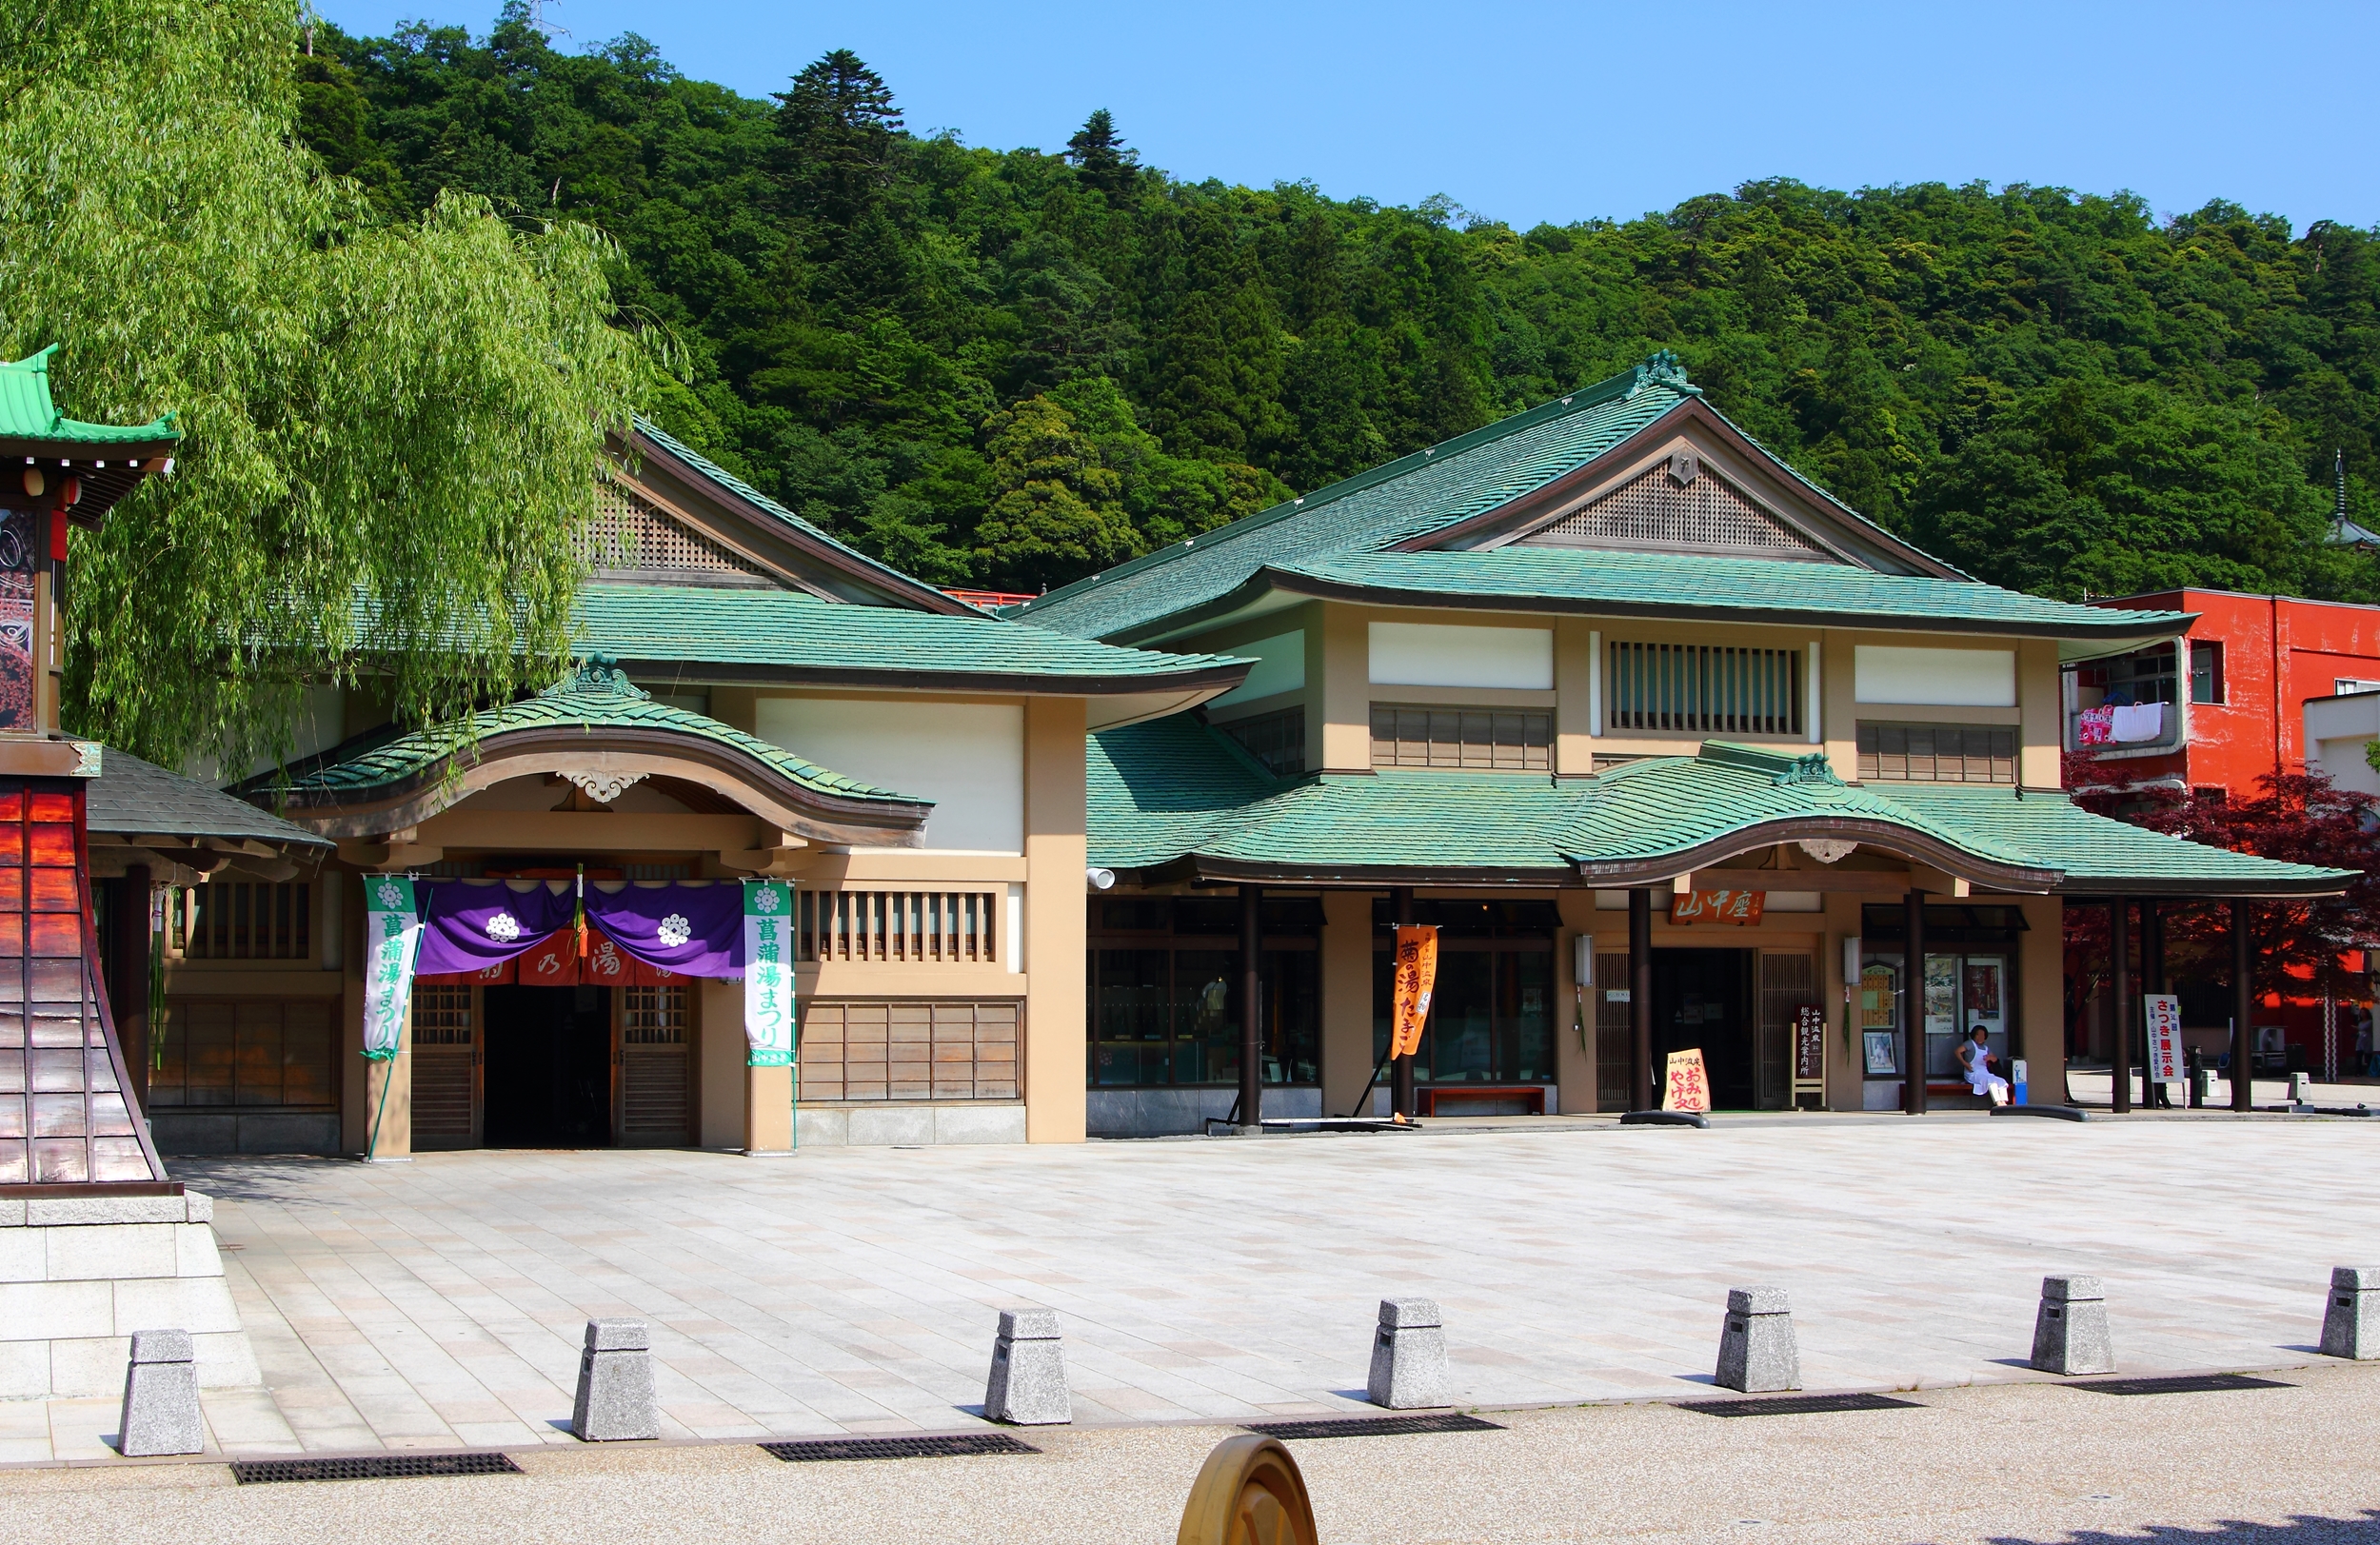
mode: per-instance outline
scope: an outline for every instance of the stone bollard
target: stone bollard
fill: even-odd
[[[1367,1383],[1367,1398],[1373,1403],[1391,1410],[1447,1406],[1453,1402],[1440,1307],[1433,1298],[1406,1297],[1380,1301]]]
[[[2042,1287],[2030,1365],[2033,1370],[2061,1375],[2109,1374],[2115,1371],[2102,1280],[2089,1276],[2045,1277]]]
[[[632,1317],[603,1317],[586,1321],[571,1430],[581,1440],[591,1442],[659,1438],[660,1427],[646,1321]]]
[[[2320,1343],[2321,1353],[2335,1357],[2362,1360],[2380,1357],[2380,1268],[2337,1267],[2332,1272]]]
[[[2311,1101],[2312,1080],[2310,1073],[2294,1072],[2288,1075],[2289,1084],[2289,1101],[2293,1106],[2303,1106]]]
[[[141,1331],[132,1334],[119,1429],[118,1449],[127,1457],[199,1454],[205,1447],[192,1338],[183,1329]]]
[[[1797,1344],[1785,1290],[1775,1286],[1730,1289],[1716,1377],[1717,1385],[1744,1393],[1767,1393],[1800,1389]]]
[[[1071,1408],[1059,1318],[1053,1308],[1025,1307],[1001,1311],[984,1400],[985,1419],[1019,1425],[1055,1425],[1071,1423]]]

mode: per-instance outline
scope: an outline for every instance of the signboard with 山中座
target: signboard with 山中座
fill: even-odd
[[[1670,922],[1681,926],[1700,922],[1755,926],[1760,922],[1765,903],[1765,892],[1756,890],[1715,890],[1692,892],[1673,897]]]

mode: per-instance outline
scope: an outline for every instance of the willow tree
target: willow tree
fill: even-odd
[[[293,707],[305,683],[374,678],[403,719],[426,723],[557,673],[567,657],[575,529],[589,517],[607,434],[625,426],[652,355],[612,323],[603,240],[585,228],[527,218],[449,194],[413,223],[390,224],[293,139],[299,10],[289,0],[0,0],[0,350],[12,358],[54,341],[61,408],[79,418],[133,423],[171,410],[186,437],[175,468],[117,506],[103,536],[78,533],[68,613],[69,725],[169,764],[210,752],[233,765],[288,749]]]

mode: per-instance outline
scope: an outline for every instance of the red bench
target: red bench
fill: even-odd
[[[1440,1102],[1478,1102],[1519,1099],[1525,1102],[1526,1115],[1545,1115],[1543,1086],[1535,1084],[1507,1086],[1454,1084],[1438,1085],[1421,1085],[1416,1091],[1418,1116],[1436,1116]]]

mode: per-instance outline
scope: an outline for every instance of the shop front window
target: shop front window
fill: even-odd
[[[1549,946],[1442,939],[1430,1016],[1416,1060],[1417,1078],[1429,1082],[1554,1082],[1556,1045],[1551,1009],[1553,957]],[[1385,1055],[1393,992],[1390,951],[1375,953],[1375,1061]]]
[[[2014,908],[1930,906],[1927,910],[1929,946],[1921,980],[1926,1079],[1938,1083],[1963,1080],[1958,1048],[1979,1025],[1994,1057],[1993,1071],[2008,1078],[2014,1033],[2012,972],[2015,941],[2024,926]],[[1903,1015],[1910,1012],[1905,953],[1894,945],[1904,927],[1899,907],[1871,907],[1865,919],[1866,943],[1858,1000],[1863,1072],[1870,1078],[1901,1076]]]
[[[1237,915],[1237,901],[1201,899],[1137,898],[1096,901],[1088,962],[1090,1015],[1090,1084],[1102,1088],[1234,1084],[1240,1079],[1242,1040],[1240,952],[1224,929]],[[1294,901],[1265,903],[1265,948],[1260,956],[1259,1023],[1263,1081],[1269,1084],[1315,1084],[1319,1080],[1319,957],[1310,936],[1319,925],[1319,906]]]

